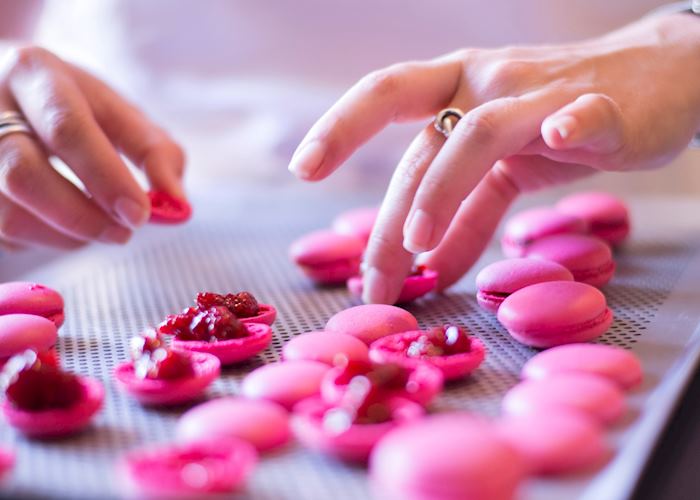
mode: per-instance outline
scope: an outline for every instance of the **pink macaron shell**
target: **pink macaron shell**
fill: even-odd
[[[551,475],[572,473],[593,469],[602,465],[610,455],[601,426],[596,420],[582,413],[565,410],[556,410],[521,416],[510,416],[497,420],[496,424],[499,435],[523,455],[533,474]]]
[[[360,260],[365,246],[363,241],[353,236],[339,234],[329,230],[319,230],[304,236],[293,242],[290,248],[290,258],[312,279],[317,282],[327,284],[341,283],[359,272]]]
[[[258,458],[255,448],[247,442],[239,439],[227,438],[182,444],[161,446],[129,452],[122,460],[119,468],[129,497],[148,498],[194,498],[200,495],[222,494],[231,493],[241,488],[256,466]]]
[[[583,234],[588,230],[584,221],[577,217],[563,213],[551,207],[537,207],[525,210],[514,215],[507,221],[501,241],[502,250],[507,257],[521,257],[525,255],[525,251],[530,244],[540,238],[554,234],[571,233]]]
[[[387,390],[392,396],[413,401],[423,406],[427,407],[443,389],[444,377],[441,370],[427,363],[422,363],[410,369],[407,386],[404,390]],[[342,400],[348,388],[348,384],[339,380],[343,372],[343,367],[335,367],[326,373],[321,383],[321,395],[324,401],[330,404],[337,404]]]
[[[538,240],[529,246],[526,253],[528,257],[556,262],[564,266],[571,271],[575,280],[598,287],[602,287],[612,279],[616,267],[610,247],[606,242],[594,236],[573,234],[560,234],[546,237]]]
[[[536,380],[559,376],[563,373],[576,373],[580,372],[600,375],[614,382],[622,389],[629,390],[639,385],[643,378],[642,365],[638,358],[628,350],[608,345],[582,343],[558,346],[539,353],[530,359],[524,366],[522,372],[522,378]]]
[[[149,219],[149,223],[164,224],[180,224],[188,221],[191,217],[193,212],[192,207],[187,200],[175,197],[165,192],[152,190],[147,193],[151,203],[151,211]]]
[[[420,275],[412,275],[406,277],[399,295],[395,303],[400,304],[407,303],[417,299],[431,292],[436,288],[438,280],[438,272],[426,268]],[[349,291],[357,297],[361,297],[363,292],[363,280],[362,276],[354,276],[348,280],[347,285]]]
[[[502,408],[507,415],[522,416],[545,412],[552,412],[561,409],[582,412],[604,424],[612,424],[619,420],[625,412],[626,406],[623,391],[615,384],[602,376],[580,373],[563,373],[555,377],[539,380],[527,380],[520,383],[508,391],[502,401]]]
[[[387,401],[392,415],[392,420],[385,422],[373,424],[352,424],[346,430],[335,432],[325,426],[323,421],[325,413],[333,407],[316,396],[302,401],[295,406],[291,421],[292,430],[297,439],[306,447],[348,461],[365,463],[368,459],[373,448],[380,439],[399,425],[421,418],[425,412],[422,406],[412,401],[400,398],[392,398]]]
[[[523,258],[514,258],[498,261],[487,266],[478,273],[476,278],[477,296],[477,301],[482,308],[495,313],[508,295],[520,289],[533,284],[549,281],[573,281],[573,276],[567,268],[557,263],[535,259]]]
[[[317,284],[326,285],[338,285],[343,283],[352,276],[358,273],[360,268],[360,258],[332,262],[328,263],[311,266],[299,266],[305,275]]]
[[[526,479],[528,470],[521,455],[498,436],[494,426],[488,422],[469,413],[455,412],[430,416],[398,427],[385,436],[375,447],[370,458],[370,476],[378,498],[390,500],[509,500],[515,498],[520,484]]]
[[[342,358],[349,361],[369,361],[369,350],[366,344],[356,337],[344,333],[320,331],[306,333],[295,337],[285,344],[282,351],[283,357],[286,361],[299,360],[305,360],[318,361],[332,366]]]
[[[0,316],[0,360],[5,361],[9,358],[28,349],[43,351],[50,349],[56,342],[58,335],[56,326],[52,321],[41,316],[30,314],[7,314]]]
[[[210,439],[224,439],[232,437],[242,439],[251,443],[261,452],[279,447],[287,443],[290,437],[289,417],[288,413],[282,406],[267,400],[254,400],[238,397],[225,397],[208,401],[189,410],[180,417],[176,426],[175,435],[176,439],[181,442],[189,442]]]
[[[319,394],[321,382],[325,374],[330,368],[328,364],[317,361],[299,360],[267,364],[249,373],[242,382],[242,394],[246,397],[253,399],[263,399],[273,401],[288,409],[292,408],[296,403],[305,398]]]
[[[222,365],[228,365],[244,361],[254,356],[268,347],[272,339],[272,330],[270,326],[266,324],[256,323],[244,323],[250,335],[245,337],[214,342],[198,341],[186,341],[175,339],[172,342],[172,348],[179,351],[196,352],[201,352],[211,354],[217,357],[220,361]]]
[[[580,282],[562,281],[554,281],[532,285],[519,290],[507,297],[499,308],[497,316],[499,321],[517,341],[532,347],[546,348],[569,343],[586,342],[597,338],[608,330],[612,322],[612,313],[607,306],[605,296],[597,288]]]
[[[243,323],[259,323],[263,324],[272,325],[276,319],[277,315],[277,311],[275,307],[269,304],[259,303],[259,312],[257,315],[243,318],[237,318]]]
[[[54,322],[57,328],[63,324],[64,318],[64,304],[62,296],[55,290],[40,284],[29,282],[9,282],[0,284],[0,315],[13,314],[30,314],[44,317]]]
[[[5,449],[0,448],[0,482],[4,480],[8,476],[10,472],[13,468],[15,463],[15,455],[12,451]]]
[[[87,377],[80,377],[79,381],[83,387],[83,398],[71,407],[36,411],[28,411],[16,408],[8,400],[2,401],[2,411],[7,423],[29,437],[40,438],[54,438],[77,433],[89,425],[95,415],[102,406],[104,398],[104,388],[98,380]]]
[[[129,394],[142,404],[151,405],[176,405],[192,401],[202,396],[207,387],[220,375],[220,362],[218,358],[210,354],[198,352],[190,352],[188,354],[195,375],[178,379],[152,379],[148,378],[142,379],[135,376],[133,362],[126,362],[117,366],[114,371],[114,375],[120,389]]]
[[[391,335],[377,340],[370,345],[370,359],[376,363],[395,363],[406,368],[413,369],[424,363],[429,364],[439,369],[443,374],[445,380],[453,380],[465,377],[478,368],[485,358],[486,350],[484,344],[477,338],[471,336],[471,348],[469,352],[443,356],[408,357],[407,351],[412,342],[417,340],[427,332],[417,330]]]
[[[339,234],[354,236],[362,241],[366,244],[369,238],[379,212],[379,207],[361,207],[343,212],[336,217],[332,223],[332,230]]]
[[[628,237],[630,230],[630,220],[628,208],[622,200],[608,193],[602,192],[584,192],[573,194],[561,199],[556,205],[557,210],[567,214],[576,216],[586,221],[592,234],[605,240],[612,245],[619,245]]]
[[[418,329],[417,319],[409,312],[395,306],[380,304],[367,304],[349,308],[339,312],[330,318],[326,325],[325,330],[353,335],[369,345],[376,339],[396,333]]]

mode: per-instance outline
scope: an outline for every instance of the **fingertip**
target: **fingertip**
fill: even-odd
[[[321,167],[326,154],[326,147],[320,140],[312,140],[307,142],[302,142],[295,152],[288,166],[288,170],[298,178],[307,181],[320,180]]]
[[[556,150],[567,148],[577,130],[578,122],[576,118],[568,113],[563,115],[556,115],[548,117],[543,123],[541,127],[541,134],[547,146]]]

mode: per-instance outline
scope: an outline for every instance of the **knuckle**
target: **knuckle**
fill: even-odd
[[[372,72],[363,78],[362,87],[369,93],[380,97],[391,95],[398,91],[401,84],[400,72],[397,70],[398,66],[392,66],[392,67]]]
[[[96,239],[104,228],[93,222],[91,212],[87,210],[68,210],[62,215],[60,223],[61,227],[68,233],[82,239]]]
[[[489,143],[493,141],[498,131],[497,121],[494,112],[488,109],[476,108],[468,113],[459,121],[452,134],[463,140],[472,140],[480,144]]]
[[[11,72],[20,71],[30,69],[42,64],[46,59],[48,52],[44,49],[40,47],[32,45],[13,47],[7,54],[7,65],[10,69]]]
[[[399,268],[403,251],[401,244],[394,241],[382,233],[375,231],[371,234],[368,244],[367,256],[365,260],[372,263],[372,266],[383,270],[389,273],[393,272]]]
[[[407,189],[411,188],[417,184],[423,176],[426,169],[425,160],[417,155],[407,158],[401,165],[401,167],[397,172],[398,182],[400,182],[402,188]]]
[[[52,148],[58,150],[62,150],[72,148],[76,143],[82,139],[85,129],[86,118],[79,113],[71,109],[61,106],[48,109],[45,116],[45,132],[48,145]]]

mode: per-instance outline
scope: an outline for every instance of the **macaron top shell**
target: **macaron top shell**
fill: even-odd
[[[283,348],[283,355],[285,360],[307,360],[318,361],[330,365],[334,365],[336,360],[344,358],[350,361],[369,361],[367,345],[358,338],[348,334],[336,332],[319,331],[307,333],[295,337],[285,344]]]
[[[584,221],[577,217],[563,213],[551,207],[537,207],[517,213],[509,219],[505,226],[503,239],[510,244],[525,246],[537,239],[545,236],[562,233],[583,233],[587,230]]]
[[[333,231],[327,230],[319,230],[308,234],[300,238],[293,242],[290,248],[290,256],[297,264],[307,266],[320,265],[350,259],[359,259],[364,251],[364,245],[363,241],[354,236],[339,234]]]
[[[583,192],[573,194],[562,198],[556,205],[556,209],[564,213],[579,217],[587,221],[592,229],[599,225],[608,225],[627,224],[629,217],[628,210],[624,202],[618,198],[608,193],[602,192]]]
[[[379,207],[362,207],[350,210],[340,213],[333,221],[332,228],[336,233],[353,236],[358,238],[366,243],[369,238],[377,217],[379,211]]]
[[[242,392],[244,396],[253,399],[264,399],[273,401],[290,410],[300,400],[316,395],[320,392],[321,382],[325,374],[330,368],[328,364],[317,361],[298,360],[267,364],[254,370],[245,377],[242,383]]]
[[[530,359],[523,367],[522,374],[523,378],[536,380],[558,376],[564,373],[576,373],[580,372],[600,375],[616,383],[623,389],[630,389],[640,384],[643,377],[641,364],[638,358],[629,351],[621,348],[606,345],[582,343],[577,343],[554,347],[539,353]]]
[[[510,293],[533,284],[549,281],[573,281],[573,276],[567,268],[555,262],[529,258],[512,258],[495,262],[482,269],[476,277],[476,286],[481,291],[501,293]]]
[[[7,358],[29,349],[40,351],[44,351],[55,345],[57,338],[57,327],[53,322],[41,316],[30,314],[8,314],[0,316],[0,360]]]
[[[416,318],[406,310],[394,306],[381,304],[366,304],[345,309],[331,317],[324,328],[328,331],[344,333],[357,337],[368,345],[376,339],[396,333],[414,330],[418,330],[418,324]]]
[[[40,284],[29,282],[7,282],[0,285],[0,315],[13,314],[21,313],[42,316],[55,322],[57,327],[62,325],[64,317],[63,315],[64,305],[63,299],[57,291]]]

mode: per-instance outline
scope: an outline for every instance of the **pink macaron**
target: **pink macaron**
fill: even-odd
[[[602,287],[612,279],[616,267],[609,245],[599,238],[587,235],[564,234],[555,235],[540,239],[529,246],[526,252],[527,256],[532,258],[556,262],[564,266],[571,271],[575,280],[598,287]]]
[[[518,416],[505,417],[495,422],[499,435],[521,453],[534,474],[552,475],[572,473],[592,469],[601,465],[611,455],[605,440],[603,430],[597,421],[582,413],[565,410],[557,410]]]
[[[119,471],[128,496],[140,498],[200,498],[204,496],[229,494],[241,488],[256,466],[258,458],[255,448],[247,442],[239,439],[227,438],[182,444],[161,446],[129,452],[120,462]]]
[[[560,200],[556,205],[557,211],[578,217],[587,223],[590,233],[606,241],[612,245],[619,245],[628,237],[630,230],[630,221],[629,212],[625,203],[617,197],[605,192],[584,192],[570,195]]]
[[[193,352],[201,352],[210,354],[216,356],[220,361],[222,365],[228,365],[244,361],[252,357],[266,349],[272,341],[272,330],[269,325],[261,323],[245,323],[245,326],[248,331],[249,335],[244,337],[226,340],[214,341],[214,342],[190,340],[183,340],[173,339],[171,347],[175,350]]]
[[[254,400],[237,397],[225,397],[206,402],[191,409],[182,415],[178,421],[175,432],[176,439],[181,442],[187,442],[233,438],[238,438],[249,442],[255,446],[258,451],[265,451],[282,446],[288,442],[290,437],[289,418],[287,411],[278,404],[265,400]]]
[[[290,249],[290,256],[306,275],[314,281],[321,284],[337,284],[342,283],[359,272],[361,258],[364,251],[365,245],[363,241],[354,236],[341,234],[328,230],[319,230],[306,235],[293,242]]]
[[[13,468],[15,463],[15,456],[12,451],[0,448],[0,483],[8,476],[10,472]]]
[[[57,291],[40,284],[29,282],[9,282],[0,284],[0,315],[15,314],[29,314],[41,316],[52,321],[58,328],[64,323],[64,304],[63,299]]]
[[[584,283],[568,281],[553,281],[532,285],[518,290],[505,299],[499,308],[497,316],[499,321],[517,341],[532,347],[546,348],[558,345],[589,341],[599,337],[609,329],[613,318],[612,312],[607,306],[605,296],[596,288]]]
[[[577,217],[563,213],[551,207],[537,207],[520,212],[512,216],[506,223],[501,241],[502,250],[506,257],[521,257],[525,255],[527,247],[535,241],[546,236],[565,233],[576,233],[581,234],[587,232],[587,227],[584,221]]]
[[[242,394],[246,397],[253,399],[263,399],[275,402],[288,409],[292,408],[297,402],[308,397],[318,395],[320,391],[321,380],[330,368],[328,364],[318,361],[298,360],[267,364],[254,370],[245,377],[242,383]]]
[[[284,345],[282,352],[284,359],[288,361],[299,360],[305,360],[318,361],[329,365],[333,365],[343,360],[354,361],[369,361],[369,350],[367,345],[357,337],[344,333],[320,331],[307,333],[296,336]]]
[[[0,364],[11,357],[28,349],[39,351],[45,351],[51,348],[56,342],[58,334],[56,324],[52,321],[41,316],[30,314],[5,314],[0,317]]]
[[[355,237],[362,241],[366,244],[369,238],[377,218],[379,211],[379,207],[360,207],[340,213],[332,222],[332,228],[336,233]]]
[[[520,383],[508,391],[502,401],[502,408],[507,415],[522,416],[552,412],[562,409],[581,412],[604,424],[610,424],[619,420],[623,415],[626,409],[626,405],[623,391],[615,384],[602,376],[580,373],[563,373],[555,377],[538,380],[527,380]]]
[[[642,366],[638,358],[628,350],[612,346],[597,344],[582,343],[558,346],[539,353],[530,359],[524,366],[522,372],[522,378],[534,380],[556,377],[563,373],[589,373],[602,376],[614,382],[622,389],[629,390],[639,385],[643,378]]]
[[[395,303],[400,304],[408,303],[421,297],[429,293],[435,289],[438,282],[438,272],[419,266],[414,272],[405,278],[399,295]],[[356,276],[349,279],[347,283],[348,289],[351,293],[357,297],[361,297],[363,292],[363,280],[362,276]]]
[[[526,258],[513,258],[495,262],[482,269],[477,275],[476,279],[477,295],[477,301],[482,308],[495,313],[504,299],[514,292],[529,285],[550,281],[573,281],[573,276],[567,268],[555,262]]]
[[[527,477],[528,469],[520,453],[498,436],[495,427],[486,421],[467,413],[445,413],[400,426],[393,430],[382,439],[373,450],[370,460],[370,477],[379,497],[391,500],[510,500],[514,498],[520,485]]]
[[[151,212],[149,222],[159,224],[181,224],[189,220],[192,215],[192,207],[185,199],[177,198],[163,191],[149,191],[147,194],[151,203]]]
[[[405,310],[394,306],[381,304],[367,304],[349,308],[339,312],[330,318],[326,325],[325,330],[353,335],[369,345],[376,339],[396,333],[418,329],[418,324],[416,319],[412,314]]]

